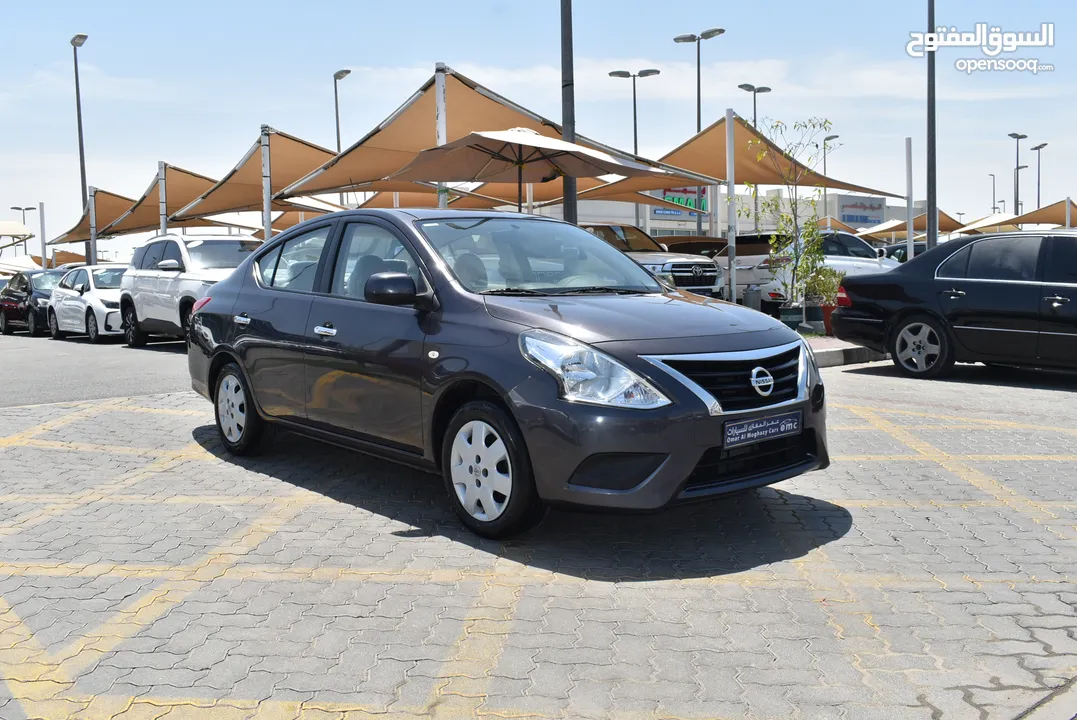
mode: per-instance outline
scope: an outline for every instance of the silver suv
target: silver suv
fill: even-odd
[[[702,295],[720,297],[724,295],[723,279],[724,275],[722,267],[713,260],[704,256],[671,252],[642,230],[632,225],[580,223],[580,227],[596,235],[623,252],[653,274],[679,289]]]
[[[177,235],[167,234],[154,237],[135,251],[129,268],[121,281],[120,298],[122,325],[128,345],[134,347],[144,345],[149,334],[185,337],[191,311],[196,301],[202,298],[213,284],[226,277],[249,255],[261,245],[261,241],[246,235]]]

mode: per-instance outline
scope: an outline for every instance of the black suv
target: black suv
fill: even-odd
[[[457,514],[474,532],[491,537],[517,532],[537,522],[550,503],[642,511],[768,484],[828,465],[824,391],[811,351],[795,332],[753,310],[665,287],[625,255],[588,232],[560,221],[516,214],[466,211],[364,210],[337,213],[308,221],[267,242],[195,305],[187,343],[193,389],[214,402],[221,441],[234,454],[250,453],[264,445],[271,429],[283,428],[441,473]]]

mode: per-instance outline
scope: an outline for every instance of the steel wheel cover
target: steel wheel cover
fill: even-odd
[[[486,422],[474,420],[462,425],[452,442],[450,460],[450,476],[458,499],[465,511],[475,519],[485,522],[493,521],[502,515],[510,499],[512,488],[512,469],[507,447],[494,428]]]
[[[895,349],[898,360],[906,369],[916,373],[928,372],[939,360],[942,353],[942,342],[935,330],[929,324],[918,322],[908,324],[901,330],[897,338]]]
[[[218,424],[221,432],[228,441],[234,444],[241,440],[246,426],[246,402],[245,395],[242,385],[234,375],[226,374],[220,381],[217,393]]]

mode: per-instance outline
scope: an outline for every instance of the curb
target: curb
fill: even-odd
[[[870,349],[858,346],[854,347],[822,349],[813,350],[819,368],[835,367],[839,366],[871,362],[889,359],[889,353],[880,353]]]
[[[1017,716],[1017,720],[1073,720],[1077,715],[1077,686],[1073,680],[1055,691],[1026,711]]]

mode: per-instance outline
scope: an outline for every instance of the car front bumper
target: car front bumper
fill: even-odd
[[[670,506],[779,482],[829,465],[825,425],[825,392],[821,383],[800,403],[756,412],[711,416],[702,402],[676,402],[664,408],[649,411],[627,410],[570,403],[559,399],[554,379],[539,373],[515,388],[509,395],[531,458],[538,493],[547,503],[627,511],[651,511]],[[725,421],[767,417],[797,410],[803,411],[801,434],[791,439],[772,440],[727,450],[722,449]]]
[[[103,311],[97,311],[99,322],[99,332],[103,335],[121,335],[124,331],[122,327],[122,317],[119,309],[107,309]]]

